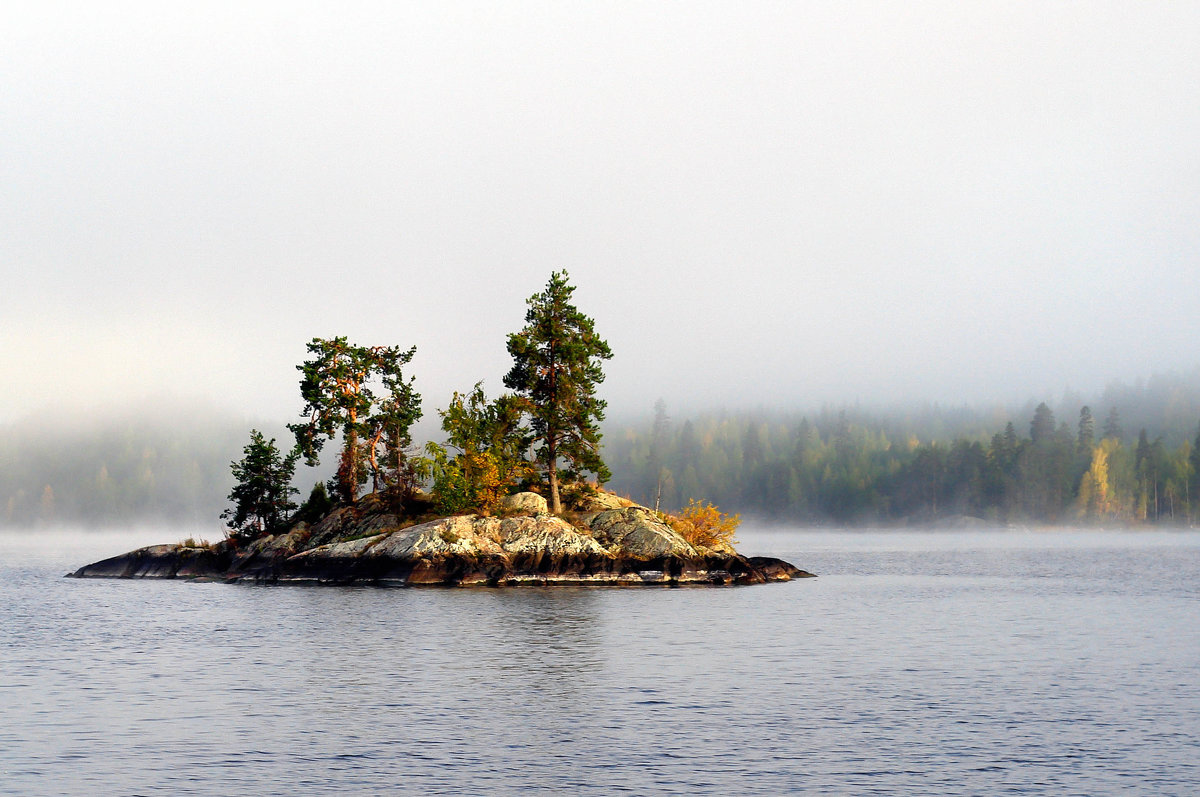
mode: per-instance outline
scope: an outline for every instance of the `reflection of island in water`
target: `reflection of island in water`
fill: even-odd
[[[494,593],[489,619],[496,624],[495,633],[508,642],[491,655],[489,671],[521,688],[530,689],[542,694],[552,703],[562,700],[569,703],[574,693],[585,691],[590,680],[586,672],[597,673],[605,667],[601,622],[594,591],[575,589],[565,592],[540,588],[531,590],[501,591]],[[486,660],[489,655],[481,650]]]
[[[369,496],[353,505],[337,507],[314,524],[299,522],[286,533],[262,537],[241,548],[231,539],[209,546],[177,544],[147,547],[80,568],[72,576],[83,578],[182,578],[269,583],[502,586],[529,584],[696,585],[757,584],[811,575],[778,558],[741,556],[727,541],[704,547],[687,541],[652,510],[611,494],[600,493],[583,498],[567,519],[546,513],[544,500],[532,493],[512,496],[526,502],[537,499],[541,505],[504,518],[470,515],[452,516],[408,526],[382,502]]]

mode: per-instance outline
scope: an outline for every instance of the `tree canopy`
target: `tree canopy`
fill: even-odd
[[[343,445],[335,481],[337,497],[345,503],[353,503],[369,475],[362,462],[367,459],[377,485],[391,480],[398,483],[404,459],[404,449],[411,441],[408,435],[409,427],[421,417],[420,398],[402,372],[415,353],[415,347],[405,350],[395,346],[364,347],[348,343],[344,336],[331,339],[314,338],[306,347],[313,357],[296,367],[303,373],[300,386],[305,405],[301,413],[305,422],[288,424],[308,465],[314,465],[325,441],[340,433]],[[376,377],[381,384],[380,389],[375,386]]]
[[[605,379],[600,362],[613,357],[608,344],[595,333],[594,321],[570,303],[574,289],[565,270],[553,272],[544,290],[528,298],[525,328],[508,336],[507,349],[515,362],[503,382],[522,399],[523,410],[529,415],[536,458],[546,475],[552,512],[561,512],[560,478],[577,479],[586,471],[593,472],[602,483],[611,476],[600,456],[600,423],[604,418],[606,402],[596,397],[596,387]]]
[[[295,450],[283,456],[276,446],[273,438],[268,442],[258,430],[252,430],[250,442],[244,447],[242,460],[231,462],[231,470],[237,482],[228,498],[235,505],[222,513],[221,517],[228,520],[234,537],[246,540],[277,532],[284,527],[296,505],[289,497],[298,491],[290,485],[299,453]]]
[[[443,446],[431,442],[426,448],[429,457],[427,462],[433,478],[432,493],[437,504],[443,512],[454,512],[473,507],[489,513],[507,492],[532,474],[531,463],[524,457],[529,445],[528,430],[524,427],[521,403],[515,396],[507,394],[489,402],[480,383],[468,394],[454,393],[447,409],[439,412],[447,436],[446,446],[457,451],[454,455]]]
[[[914,431],[911,417],[825,408],[811,417],[758,410],[725,411],[693,417],[665,434],[648,412],[643,424],[612,435],[605,453],[617,474],[613,487],[637,501],[651,504],[661,488],[663,507],[672,512],[700,495],[738,512],[793,522],[818,523],[917,523],[968,515],[999,523],[1195,523],[1200,517],[1200,431],[1192,425],[1185,440],[1176,428],[1174,438],[1144,430],[1127,439],[1092,433],[1081,407],[1082,431],[1077,435],[1066,423],[1055,424],[1048,404],[1030,410],[1029,437],[1016,431],[1022,424],[1009,421],[989,439],[986,413],[971,417],[959,430],[944,429],[944,415]],[[675,476],[669,480],[659,480],[664,469]]]

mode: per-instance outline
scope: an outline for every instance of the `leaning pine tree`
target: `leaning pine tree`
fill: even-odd
[[[580,312],[569,300],[575,288],[568,283],[567,271],[552,273],[545,289],[527,300],[526,326],[519,332],[508,335],[507,347],[515,363],[504,379],[504,384],[518,393],[529,416],[537,460],[545,471],[549,488],[551,511],[561,512],[559,477],[579,478],[584,471],[591,471],[603,484],[611,475],[599,455],[599,423],[603,421],[606,402],[595,396],[596,387],[604,378],[600,362],[613,357],[608,344],[595,333],[593,320]]]

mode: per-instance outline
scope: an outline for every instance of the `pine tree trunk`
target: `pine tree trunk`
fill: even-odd
[[[549,479],[551,512],[555,514],[561,513],[561,505],[557,472],[557,463],[556,440],[550,439],[548,449],[548,477]]]
[[[342,460],[337,475],[339,489],[343,501],[348,504],[354,504],[357,498],[358,478],[358,443],[357,434],[353,431],[348,431],[346,435],[346,443],[342,453]]]
[[[359,482],[359,472],[360,454],[358,448],[357,419],[357,409],[351,408],[349,414],[349,421],[346,436],[347,472],[347,482],[343,487],[347,503],[352,504],[356,502]]]

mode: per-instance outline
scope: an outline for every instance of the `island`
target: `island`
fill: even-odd
[[[231,538],[208,546],[192,542],[147,547],[78,568],[71,577],[190,579],[267,584],[373,585],[382,586],[655,585],[739,585],[786,581],[813,575],[777,558],[741,556],[726,542],[709,548],[690,544],[652,510],[604,491],[577,499],[565,518],[548,513],[544,497],[527,491],[507,497],[496,517],[471,514],[444,517],[408,525],[381,501],[367,495],[353,506],[339,507],[312,525],[302,520],[285,533],[263,536],[242,547]]]
[[[464,395],[456,391],[440,415],[447,441],[414,451],[410,428],[421,416],[421,398],[404,372],[416,348],[355,345],[343,337],[315,338],[306,346],[311,357],[300,365],[301,421],[287,424],[297,442],[286,454],[256,429],[232,470],[236,482],[226,511],[226,539],[213,544],[193,540],[144,548],[83,567],[71,574],[77,577],[218,579],[231,582],[400,585],[641,584],[754,584],[812,575],[778,559],[742,556],[732,547],[739,518],[694,498],[675,514],[635,503],[602,488],[611,474],[601,457],[600,426],[607,403],[595,394],[604,377],[601,363],[613,355],[591,320],[574,306],[568,273],[555,271],[542,291],[527,299],[526,327],[508,336],[507,348],[514,362],[503,381],[513,392],[488,400],[481,382]],[[317,482],[303,507],[291,502],[297,460],[314,467],[326,442],[336,442],[340,449],[336,474],[328,483]]]

